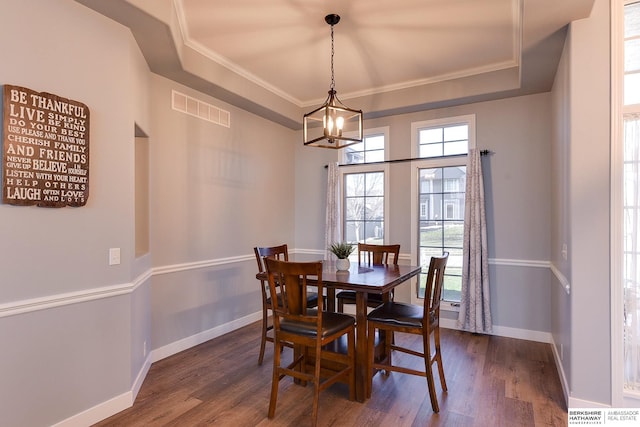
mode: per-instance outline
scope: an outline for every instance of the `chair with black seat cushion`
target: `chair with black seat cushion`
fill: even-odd
[[[384,245],[378,245],[358,243],[358,265],[387,265],[391,263],[398,266],[398,260],[400,248],[400,244]],[[346,290],[340,292],[336,295],[338,312],[344,312],[344,305],[349,304],[356,305],[356,293],[353,291]],[[368,296],[367,305],[374,308],[383,303],[383,295],[370,293]]]
[[[349,400],[355,400],[355,320],[351,315],[323,311],[323,298],[318,299],[318,309],[310,309],[308,305],[307,290],[308,280],[314,280],[320,295],[323,291],[322,274],[322,262],[290,262],[267,258],[265,262],[268,275],[269,289],[271,294],[275,340],[272,386],[268,417],[274,418],[280,380],[286,376],[301,380],[305,385],[307,381],[314,383],[314,390],[311,425],[316,426],[317,421],[319,392],[338,381],[346,382],[349,387]],[[286,366],[281,366],[281,347],[284,342],[292,343],[295,349],[293,362]],[[346,354],[339,351],[332,351],[328,345],[338,341],[346,335]],[[330,375],[320,364],[326,360],[332,365]],[[280,298],[277,294],[276,283],[280,289]]]
[[[273,323],[269,321],[269,313],[272,309],[272,304],[267,282],[266,277],[266,268],[263,261],[265,257],[288,261],[288,247],[286,243],[281,245],[270,247],[254,247],[254,251],[258,267],[258,271],[265,274],[265,279],[260,281],[262,301],[262,315],[263,313],[261,336],[261,341],[258,364],[261,365],[263,361],[267,341],[274,342],[273,337],[267,333],[273,329]],[[307,295],[308,301],[307,303],[309,307],[317,307],[318,294],[310,291]]]
[[[387,374],[391,371],[426,377],[433,412],[440,412],[435,388],[432,364],[437,363],[442,388],[446,393],[447,389],[444,373],[441,352],[439,323],[440,303],[446,265],[449,253],[445,252],[442,257],[432,257],[430,262],[427,279],[424,302],[423,306],[396,302],[388,302],[375,309],[367,316],[368,330],[368,367],[367,371],[368,379],[367,393],[369,398],[372,390],[372,381],[375,369],[385,370]],[[422,352],[400,346],[396,343],[385,342],[385,351],[383,360],[376,362],[374,358],[374,336],[376,330],[395,333],[399,332],[422,335],[423,347]],[[392,365],[392,349],[420,357],[424,360],[425,371],[421,371],[398,365]],[[432,334],[434,338],[434,347],[432,351],[431,340]]]

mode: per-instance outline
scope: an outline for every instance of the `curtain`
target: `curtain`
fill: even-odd
[[[624,386],[625,390],[640,391],[640,326],[638,297],[640,293],[639,259],[640,251],[639,247],[640,227],[640,114],[625,114],[624,119],[624,157],[623,190],[624,217],[623,228],[624,237],[623,244],[624,259],[623,263],[624,303]]]
[[[328,248],[334,243],[341,242],[340,209],[340,192],[338,162],[328,164],[328,176],[327,191],[326,214],[325,243],[325,259],[331,259],[331,253]]]
[[[475,148],[469,150],[467,168],[467,176],[465,202],[465,221],[463,243],[462,282],[460,310],[457,324],[458,328],[478,333],[488,333],[492,331],[492,325],[490,307],[487,240],[482,169],[479,150]]]

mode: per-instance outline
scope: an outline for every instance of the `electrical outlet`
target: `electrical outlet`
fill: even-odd
[[[109,251],[109,265],[116,265],[120,264],[120,248],[110,248]]]
[[[566,243],[562,245],[562,256],[565,261],[567,260],[568,256],[567,244]]]

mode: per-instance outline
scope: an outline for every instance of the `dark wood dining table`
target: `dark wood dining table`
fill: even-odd
[[[366,398],[368,382],[367,369],[367,301],[369,293],[382,294],[385,302],[388,298],[389,292],[402,283],[419,274],[421,270],[420,266],[403,265],[363,266],[352,262],[349,270],[337,271],[335,261],[323,261],[322,282],[327,291],[327,311],[335,311],[335,296],[336,290],[351,290],[356,292],[356,399],[362,403]],[[257,278],[266,278],[266,274],[257,274]]]

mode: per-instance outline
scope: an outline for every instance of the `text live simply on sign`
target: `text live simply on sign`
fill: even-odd
[[[18,205],[34,205],[46,207],[83,206],[87,203],[89,184],[89,110],[85,104],[47,93],[41,93],[18,86],[5,85],[3,89],[3,161],[2,165],[3,191],[3,203]]]

